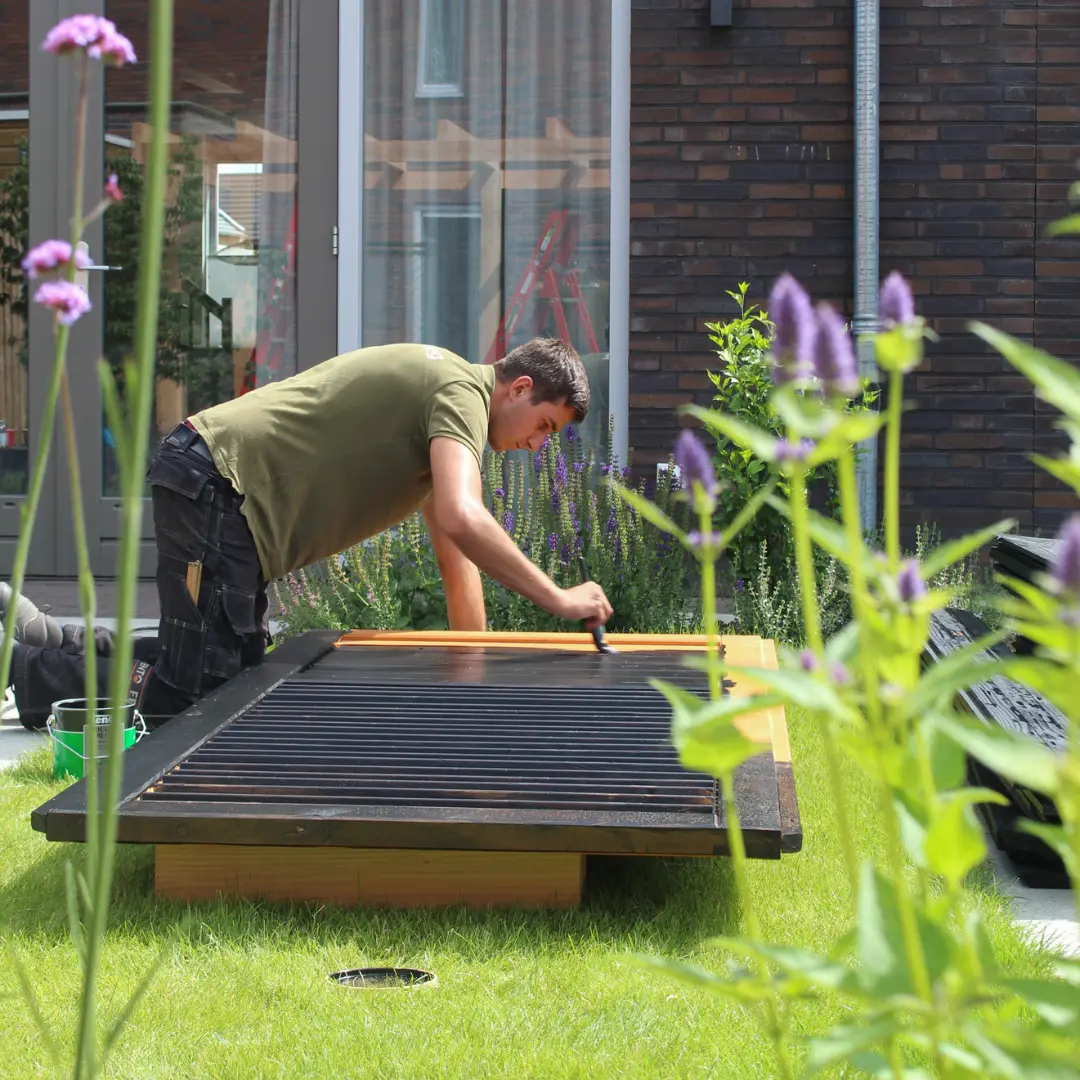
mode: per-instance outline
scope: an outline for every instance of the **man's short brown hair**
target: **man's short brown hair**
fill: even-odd
[[[558,404],[564,403],[573,409],[576,423],[581,423],[587,415],[590,403],[590,394],[587,376],[583,363],[573,346],[556,338],[535,338],[514,349],[502,359],[494,364],[499,381],[510,382],[522,376],[530,376],[534,385],[532,403],[552,402]]]

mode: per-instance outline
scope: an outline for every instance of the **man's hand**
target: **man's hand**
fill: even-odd
[[[613,609],[602,588],[594,582],[586,582],[580,585],[561,591],[562,606],[560,610],[551,613],[568,620],[583,620],[589,630],[604,624],[612,617]]]
[[[429,513],[437,528],[480,570],[549,613],[568,620],[585,620],[590,629],[611,617],[612,609],[600,586],[591,582],[565,590],[559,588],[519,550],[483,504],[480,472],[475,458],[467,447],[454,439],[437,437],[430,444],[433,490]]]

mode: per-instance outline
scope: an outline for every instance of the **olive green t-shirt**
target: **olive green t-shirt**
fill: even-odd
[[[466,445],[481,464],[488,433],[489,405],[496,378],[492,366],[474,365],[444,349],[418,343],[366,348],[338,356],[292,378],[268,385],[192,416],[191,421],[207,443],[219,470],[244,497],[242,508],[257,547],[264,576],[269,581],[341,551],[404,520],[430,496],[432,485],[429,444],[436,436],[450,437]]]

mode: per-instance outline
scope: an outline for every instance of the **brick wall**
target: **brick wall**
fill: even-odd
[[[1046,241],[1038,230],[1066,210],[1064,196],[1080,151],[1080,7],[1071,0],[882,0],[881,274],[898,268],[912,279],[920,306],[942,338],[906,389],[915,410],[907,417],[902,478],[905,522],[934,521],[948,534],[1013,514],[1024,528],[1053,528],[1071,499],[1036,476],[1028,455],[1053,440],[1051,417],[1038,408],[1024,381],[966,330],[969,320],[981,319],[1063,354],[1077,355],[1080,320],[1072,287],[1080,270],[1080,241]],[[760,302],[779,271],[790,269],[819,297],[852,313],[853,0],[737,0],[733,29],[708,28],[708,0],[634,0],[632,78],[631,442],[642,465],[664,458],[674,439],[678,403],[710,400],[705,368],[714,363],[703,323],[734,311],[724,292],[745,279]]]

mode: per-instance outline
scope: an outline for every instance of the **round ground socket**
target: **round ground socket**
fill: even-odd
[[[332,980],[345,987],[361,989],[398,988],[409,988],[422,985],[432,985],[437,980],[434,973],[420,969],[389,967],[366,967],[335,972],[329,976]]]

